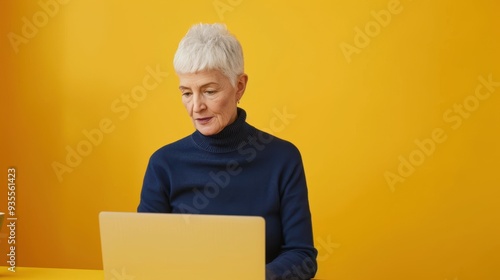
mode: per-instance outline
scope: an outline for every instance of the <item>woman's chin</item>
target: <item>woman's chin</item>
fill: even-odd
[[[211,136],[217,134],[219,131],[211,127],[196,127],[196,128],[202,135],[207,136]]]

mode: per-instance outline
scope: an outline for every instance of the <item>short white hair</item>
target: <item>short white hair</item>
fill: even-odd
[[[234,87],[239,75],[244,74],[244,64],[242,48],[236,37],[229,32],[224,24],[217,23],[211,24],[204,24],[200,23],[192,26],[180,42],[173,61],[175,71],[179,74],[192,73],[205,70],[219,70],[228,78]]]

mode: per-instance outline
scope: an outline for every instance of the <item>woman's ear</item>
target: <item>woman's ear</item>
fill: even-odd
[[[237,88],[236,94],[236,98],[238,102],[242,97],[246,89],[246,87],[248,80],[248,76],[247,74],[243,74],[239,76],[236,85],[236,90]]]

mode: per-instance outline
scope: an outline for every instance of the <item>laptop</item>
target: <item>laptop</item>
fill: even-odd
[[[99,217],[102,257],[105,280],[153,280],[157,279],[194,280],[209,280],[213,279],[222,280],[265,280],[265,221],[262,217],[213,215],[115,212],[100,212]]]

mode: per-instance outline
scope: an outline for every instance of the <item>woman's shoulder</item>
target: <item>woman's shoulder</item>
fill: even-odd
[[[300,152],[296,145],[290,141],[254,127],[255,131],[256,142],[260,145],[265,147],[262,149],[268,148],[272,151],[283,155],[296,156],[300,157]]]

